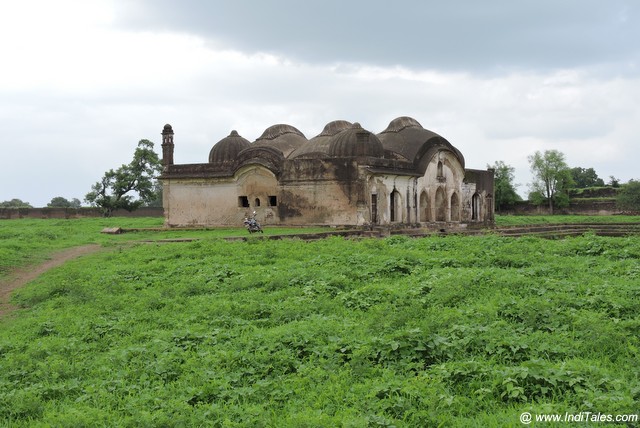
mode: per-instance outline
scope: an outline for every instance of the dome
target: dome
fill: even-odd
[[[331,140],[329,147],[328,154],[332,157],[384,157],[384,149],[382,144],[378,137],[372,133],[363,129],[357,121],[349,128],[335,135]]]
[[[325,136],[333,136],[343,131],[352,127],[354,125],[350,122],[345,120],[336,120],[326,124],[322,132],[318,136],[313,138]]]
[[[250,142],[239,135],[237,131],[233,130],[229,135],[214,145],[209,154],[209,163],[223,163],[237,160],[236,159],[239,152],[249,147],[250,147]]]
[[[164,131],[172,131],[172,126],[169,124],[165,124],[163,128]]]
[[[423,157],[426,155],[430,155],[438,150],[444,149],[453,152],[464,168],[464,159],[461,153],[443,137],[429,130],[423,128],[418,121],[410,117],[405,116],[394,119],[390,122],[388,127],[378,135],[384,149],[398,154],[417,165],[426,161]]]
[[[352,127],[353,123],[343,120],[337,120],[326,124],[322,132],[297,149],[291,154],[290,158],[311,158],[326,157],[328,152],[332,137],[341,132]]]
[[[403,116],[395,119],[391,121],[387,128],[383,133],[388,132],[398,132],[406,128],[411,127],[415,128],[424,129],[417,120],[407,116]]]
[[[308,141],[302,132],[292,126],[284,124],[278,124],[267,128],[259,138],[252,144],[257,147],[264,146],[268,146],[279,150],[285,158],[295,150],[300,147]]]

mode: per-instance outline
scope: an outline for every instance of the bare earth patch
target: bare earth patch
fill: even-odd
[[[95,252],[101,248],[97,243],[71,248],[52,254],[49,260],[39,264],[17,269],[9,273],[7,277],[0,279],[0,319],[6,316],[17,309],[17,308],[9,303],[11,293],[16,289],[21,287],[47,271],[63,264],[67,261]]]

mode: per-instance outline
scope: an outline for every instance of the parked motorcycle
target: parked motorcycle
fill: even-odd
[[[247,229],[250,234],[259,232],[263,234],[263,231],[260,224],[259,223],[256,219],[256,213],[254,210],[251,217],[245,218],[243,223]]]

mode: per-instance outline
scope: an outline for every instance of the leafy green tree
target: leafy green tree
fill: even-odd
[[[155,180],[161,169],[161,161],[153,149],[153,142],[144,139],[139,141],[132,160],[129,164],[124,164],[115,170],[111,169],[105,173],[101,180],[94,184],[91,191],[85,196],[85,200],[93,206],[97,206],[102,209],[104,216],[110,216],[115,209],[123,209],[132,211],[143,205],[151,203],[157,196]]]
[[[613,176],[609,176],[609,181],[608,185],[614,188],[616,188],[620,187],[620,180]]]
[[[80,199],[74,198],[70,201],[63,197],[59,196],[53,198],[47,205],[47,207],[73,208],[80,208],[81,204]]]
[[[496,161],[494,165],[488,165],[487,167],[494,170],[494,191],[495,203],[497,211],[500,212],[513,206],[518,201],[522,200],[515,190],[518,184],[514,184],[515,172],[515,168],[506,164],[502,161]]]
[[[534,179],[531,185],[531,191],[530,198],[534,203],[541,198],[548,203],[550,212],[552,215],[555,207],[568,206],[569,200],[566,190],[574,184],[571,175],[571,171],[565,160],[564,154],[556,150],[547,150],[543,153],[537,151],[528,158]]]
[[[0,202],[0,207],[3,208],[33,208],[32,205],[19,199],[14,198],[8,201],[6,201]]]
[[[622,185],[622,188],[619,192],[616,199],[616,204],[619,209],[631,211],[640,211],[640,181],[631,180],[626,184]]]
[[[597,174],[593,168],[586,168],[576,167],[570,169],[572,178],[575,184],[575,188],[603,187],[605,184],[603,179],[599,178]]]

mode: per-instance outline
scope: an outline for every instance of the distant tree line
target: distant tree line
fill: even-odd
[[[568,206],[570,201],[569,190],[576,189],[598,188],[607,186],[620,189],[616,198],[616,203],[619,209],[630,211],[640,211],[640,181],[631,180],[626,184],[621,184],[619,180],[613,176],[609,176],[609,182],[605,183],[603,179],[599,177],[593,168],[574,167],[570,168],[566,163],[564,154],[556,150],[547,150],[543,152],[537,151],[528,158],[533,178],[528,196],[529,201],[537,205],[547,204],[551,214],[557,208],[562,208]],[[511,208],[521,199],[515,190],[518,185],[514,183],[514,168],[498,160],[494,165],[488,165],[489,168],[494,170],[494,186],[496,210],[500,212]]]

